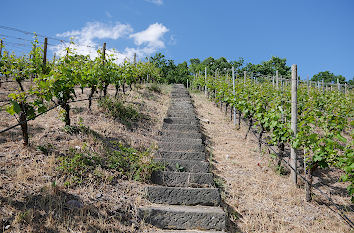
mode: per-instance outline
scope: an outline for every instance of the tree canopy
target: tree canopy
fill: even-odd
[[[203,60],[196,58],[189,59],[189,64],[185,61],[179,64],[175,64],[174,60],[167,60],[164,55],[160,53],[157,53],[148,59],[152,63],[156,65],[161,71],[162,80],[167,83],[172,83],[176,82],[185,83],[189,76],[195,74],[200,73],[204,74],[206,66],[207,68],[207,74],[213,76],[217,73],[224,76],[226,73],[230,73],[231,68],[234,67],[237,75],[242,76],[244,71],[246,71],[250,74],[256,77],[259,76],[274,76],[277,72],[284,78],[291,78],[291,67],[287,65],[287,59],[273,56],[268,60],[260,63],[261,64],[245,63],[245,59],[241,57],[237,60],[228,61],[225,57],[216,58],[208,57]],[[323,71],[315,75],[310,79],[313,81],[320,81],[336,83],[338,78],[340,83],[346,83],[345,77],[341,75],[335,75],[329,71]],[[354,85],[354,76],[353,79],[348,81],[348,84]]]
[[[335,75],[329,71],[322,71],[324,72],[319,72],[319,73],[314,75],[311,79],[311,81],[322,81],[322,80],[327,83],[337,83],[337,79],[338,79],[340,83],[345,83],[346,81],[344,76],[340,75]]]

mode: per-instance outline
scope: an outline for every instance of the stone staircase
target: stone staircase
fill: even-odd
[[[171,103],[162,127],[159,143],[159,148],[154,160],[163,163],[166,169],[163,171],[153,173],[152,179],[154,184],[146,188],[146,197],[153,205],[147,206],[139,207],[139,216],[147,222],[161,229],[167,229],[157,232],[195,232],[223,232],[226,228],[226,214],[220,206],[220,194],[218,189],[214,187],[213,176],[209,169],[209,164],[206,160],[202,136],[200,132],[199,125],[189,93],[183,85],[178,84],[173,86],[171,93]]]

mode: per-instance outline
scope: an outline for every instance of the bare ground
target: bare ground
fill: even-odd
[[[202,120],[202,128],[207,138],[206,142],[217,183],[222,190],[224,205],[229,211],[231,219],[237,226],[233,231],[248,232],[351,232],[350,227],[344,223],[336,213],[329,209],[336,209],[315,190],[313,201],[308,204],[305,200],[305,191],[301,188],[296,188],[291,182],[288,176],[278,174],[269,155],[259,152],[257,140],[250,134],[247,139],[244,139],[247,129],[246,125],[241,125],[240,130],[235,129],[229,115],[227,116],[201,93],[192,93],[198,115]],[[314,185],[321,186],[319,181],[329,185],[321,188],[326,193],[342,208],[350,219],[354,219],[353,207],[350,201],[350,197],[345,193],[346,184],[338,182],[339,173],[331,168],[318,173]]]
[[[144,115],[143,119],[128,127],[120,122],[108,116],[93,101],[92,112],[88,111],[88,101],[79,102],[71,104],[71,115],[72,125],[83,125],[88,128],[90,133],[70,134],[63,129],[64,124],[59,117],[59,107],[29,122],[30,136],[30,145],[27,149],[22,146],[22,139],[20,129],[16,128],[0,135],[0,232],[141,232],[150,228],[137,220],[136,209],[142,202],[142,191],[145,184],[129,180],[118,172],[109,172],[99,168],[85,178],[83,182],[75,185],[64,185],[67,178],[60,173],[58,157],[68,152],[69,148],[73,148],[79,151],[84,149],[97,153],[103,153],[107,142],[120,142],[140,150],[153,149],[156,144],[155,137],[162,124],[162,120],[166,113],[169,99],[168,94],[170,86],[161,86],[162,93],[156,93],[143,86],[118,96],[125,104],[133,106],[140,114]],[[3,109],[0,112],[0,130],[18,122]],[[6,98],[8,90],[13,89],[15,84],[4,84],[0,89],[2,101]],[[88,89],[81,95],[81,90],[77,89],[78,99],[87,99]],[[47,152],[40,151],[39,146],[48,148]],[[114,89],[110,88],[109,93],[114,95]]]

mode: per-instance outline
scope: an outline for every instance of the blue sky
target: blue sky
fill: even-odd
[[[296,1],[278,0],[250,0],[246,1],[228,0],[119,0],[106,1],[72,0],[51,1],[37,0],[2,0],[0,25],[21,29],[25,31],[34,32],[60,39],[69,40],[70,37],[75,37],[79,52],[93,54],[95,48],[105,42],[110,49],[115,48],[119,53],[119,58],[130,57],[136,52],[141,58],[156,52],[161,52],[178,63],[191,58],[205,59],[210,56],[217,58],[223,56],[230,60],[235,60],[242,56],[247,62],[258,63],[269,60],[272,55],[287,59],[288,65],[297,64],[299,74],[302,78],[327,70],[350,79],[354,77],[354,0],[300,0]],[[8,47],[19,53],[29,48],[31,35],[0,28],[0,37],[5,39]],[[50,48],[50,52],[60,53],[62,43],[49,38]],[[27,40],[15,39],[19,37]]]

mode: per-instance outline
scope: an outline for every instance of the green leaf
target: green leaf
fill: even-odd
[[[13,104],[12,105],[6,108],[6,111],[10,114],[12,115],[17,114],[20,112],[21,112],[21,108],[19,104],[18,103],[14,101],[9,101]]]
[[[344,143],[348,142],[346,141],[348,140],[339,134],[338,134],[334,136],[336,137],[335,138]]]

